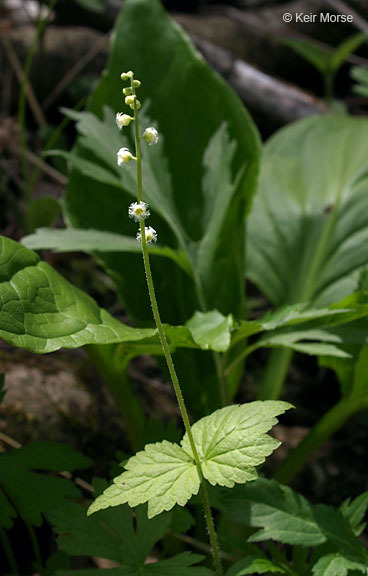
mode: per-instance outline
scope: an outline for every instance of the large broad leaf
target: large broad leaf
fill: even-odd
[[[4,237],[0,237],[0,337],[12,344],[39,353],[51,352],[61,347],[74,348],[89,344],[100,344],[123,341],[135,341],[156,335],[156,330],[141,330],[132,328],[119,322],[98,306],[92,298],[68,282],[49,265],[41,261],[37,254]]]
[[[124,110],[120,73],[131,68],[142,83],[139,93],[146,119],[160,131],[158,147],[143,148],[143,182],[145,198],[151,205],[150,224],[157,230],[160,245],[185,251],[191,263],[191,278],[169,259],[157,258],[151,260],[162,318],[168,323],[185,323],[198,308],[204,310],[217,309],[225,315],[232,313],[238,316],[244,313],[244,299],[242,262],[244,258],[244,217],[254,193],[258,166],[259,138],[254,126],[238,97],[206,64],[182,30],[169,17],[158,0],[126,0],[116,23],[107,70],[90,101],[89,109],[101,119],[104,107],[108,105],[116,112]],[[67,222],[74,227],[99,229],[130,236],[135,235],[136,227],[126,216],[128,206],[136,192],[134,166],[116,169],[116,152],[125,142],[114,124],[112,113],[107,113],[97,129],[86,137],[86,126],[78,122],[81,135],[71,161],[71,176],[66,197]],[[141,259],[137,254],[99,253],[99,259],[112,272],[125,305],[134,319],[147,323],[152,321]],[[210,353],[199,360],[195,352],[184,357],[178,352],[176,362],[191,410],[198,416],[219,406],[221,402],[214,361]],[[193,386],[193,382],[201,382],[201,395]],[[133,142],[127,129],[129,147]]]
[[[156,329],[136,329],[119,322],[98,306],[94,300],[68,282],[46,263],[42,262],[35,253],[4,237],[0,237],[0,336],[8,342],[38,353],[50,352],[62,347],[74,348],[89,344],[101,344],[124,343],[126,353],[131,357],[144,353],[163,354]],[[312,310],[298,306],[280,311],[256,322],[242,322],[235,326],[231,315],[225,316],[216,310],[205,313],[196,312],[185,326],[164,326],[171,349],[184,348],[195,348],[223,352],[251,335],[265,333],[248,351],[264,346],[279,347],[292,347],[307,352],[315,351],[336,356],[348,356],[339,345],[349,343],[360,345],[366,341],[366,322],[367,308],[365,296],[357,294],[328,309]]]
[[[242,483],[257,478],[256,466],[262,463],[269,454],[278,447],[280,443],[265,433],[277,422],[276,417],[286,411],[291,406],[284,402],[256,402],[238,406],[230,406],[217,411],[202,419],[192,426],[193,436],[201,463],[204,477],[213,485],[232,486],[236,483]],[[114,479],[114,483],[99,496],[89,508],[89,513],[126,503],[133,507],[148,502],[148,516],[153,517],[161,512],[171,510],[176,503],[183,507],[193,494],[197,494],[200,486],[200,481],[187,433],[181,442],[181,446],[167,441],[146,445],[145,450],[137,453],[125,465],[126,471]]]
[[[79,492],[73,483],[63,478],[53,477],[40,473],[46,471],[62,472],[66,470],[71,471],[88,467],[91,463],[88,459],[68,446],[49,442],[35,442],[24,447],[0,454],[0,525],[8,529],[12,526],[14,519],[18,513],[24,520],[37,526],[41,525],[43,516],[51,510],[66,506],[68,501],[79,497]]]
[[[0,337],[11,344],[38,353],[49,353],[62,347],[75,348],[90,344],[102,344],[125,343],[125,353],[132,357],[144,353],[162,354],[162,349],[156,329],[147,329],[133,328],[116,320],[85,293],[71,284],[49,265],[41,261],[38,255],[10,239],[0,236]],[[216,310],[205,314],[198,314],[193,317],[187,326],[164,326],[171,350],[177,347],[209,349],[220,351],[226,350],[230,344],[231,317],[225,317]]]
[[[27,247],[34,250],[40,250],[47,249],[56,252],[73,252],[77,251],[96,252],[128,252],[141,254],[142,250],[140,245],[134,237],[97,230],[88,230],[68,228],[64,229],[38,228],[35,233],[23,238],[22,243]],[[189,264],[185,253],[158,245],[149,245],[148,247],[150,254],[170,258],[186,271],[190,272]]]
[[[276,306],[287,303],[311,301],[314,305],[322,306],[338,300],[356,290],[359,271],[368,263],[368,253],[365,247],[368,239],[368,120],[352,118],[347,116],[326,116],[303,120],[281,130],[266,144],[261,173],[259,190],[249,218],[248,239],[248,265],[247,274]]]
[[[153,204],[152,221],[159,226],[159,238],[165,243],[181,242],[192,252],[199,276],[196,286],[183,293],[183,299],[192,314],[198,300],[198,290],[203,292],[200,298],[207,307],[216,307],[225,312],[238,312],[244,306],[239,263],[244,248],[239,240],[244,236],[244,214],[253,194],[258,161],[259,141],[254,126],[241,103],[229,87],[208,67],[181,30],[164,11],[158,0],[127,0],[117,22],[107,71],[91,100],[90,110],[100,116],[106,104],[117,111],[123,108],[120,74],[123,69],[133,69],[142,83],[139,94],[144,104],[149,102],[148,114],[160,131],[159,145],[144,152],[143,183],[146,200]],[[113,117],[110,113],[102,126],[87,116],[85,122],[79,114],[79,128],[81,135],[72,165],[71,180],[66,199],[68,218],[74,226],[96,228],[129,234],[132,227],[125,216],[129,197],[136,194],[134,166],[118,169],[116,165],[116,150],[125,143],[114,124]],[[125,280],[117,283],[131,312],[146,320],[150,309],[137,305],[137,294],[145,295],[144,282],[135,278],[134,288]],[[138,270],[134,258],[106,256],[105,263],[119,275],[122,268]],[[174,311],[176,320],[185,320],[186,307],[178,309],[177,300],[167,299],[167,292],[162,307],[169,322]],[[222,295],[214,281],[229,276]]]

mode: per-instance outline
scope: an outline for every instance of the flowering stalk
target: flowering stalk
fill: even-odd
[[[132,71],[121,75],[123,80],[130,80],[131,87],[122,92],[127,95],[125,101],[134,112],[136,158],[137,164],[137,194],[138,202],[131,205],[129,215],[139,222],[140,227],[137,238],[141,243],[148,290],[154,318],[165,357],[185,428],[191,447],[201,485],[201,492],[205,515],[212,551],[215,569],[217,576],[223,575],[218,541],[210,506],[207,490],[200,460],[193,436],[188,414],[170,350],[160,316],[152,277],[147,244],[157,239],[156,231],[152,228],[145,226],[145,218],[149,215],[148,206],[143,200],[141,156],[138,116],[138,110],[141,104],[137,99],[135,89],[141,84],[135,79]],[[153,128],[147,128],[141,137],[146,140],[149,145],[157,143],[158,137],[157,131]]]

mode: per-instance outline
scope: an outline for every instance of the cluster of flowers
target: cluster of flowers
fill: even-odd
[[[140,101],[136,98],[135,89],[139,88],[142,83],[138,80],[134,79],[134,75],[132,71],[120,74],[123,81],[130,80],[131,86],[123,89],[123,93],[125,97],[125,103],[136,113],[141,106]],[[150,214],[147,203],[142,202],[135,202],[130,205],[128,213],[130,218],[132,218],[137,222],[144,221]],[[137,159],[127,148],[121,148],[117,153],[117,163],[119,167],[124,164]],[[153,127],[147,127],[141,137],[150,145],[158,143],[158,131]],[[131,115],[120,112],[116,114],[116,123],[119,129],[129,126],[135,118]],[[157,242],[157,232],[150,226],[145,228],[145,238],[147,243]],[[141,241],[141,231],[139,230],[136,237],[139,242]]]

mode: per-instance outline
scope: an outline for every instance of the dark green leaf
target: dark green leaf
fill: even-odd
[[[254,542],[272,539],[288,544],[307,546],[315,546],[325,542],[326,538],[315,520],[312,507],[305,498],[285,486],[281,485],[274,481],[261,478],[241,486],[237,486],[230,491],[224,492],[216,504],[222,510],[228,513],[233,521],[254,527],[261,528],[249,539]]]
[[[91,464],[89,460],[68,446],[49,442],[35,442],[24,447],[0,454],[0,508],[2,512],[0,516],[0,521],[5,528],[10,528],[14,515],[14,509],[25,520],[38,527],[42,522],[42,516],[51,510],[68,505],[65,501],[78,497],[79,493],[72,482],[62,478],[45,476],[37,471],[71,471],[88,467]]]
[[[330,70],[333,57],[332,53],[324,48],[320,48],[316,43],[298,39],[287,39],[283,42],[291,48],[323,74],[326,74]]]
[[[244,300],[242,263],[244,259],[244,217],[254,193],[258,167],[259,138],[253,123],[237,96],[222,79],[209,68],[179,26],[173,22],[158,0],[127,0],[116,23],[107,70],[90,101],[90,111],[102,118],[104,107],[108,104],[115,112],[124,111],[120,73],[131,68],[142,83],[139,92],[144,117],[159,130],[160,138],[157,146],[148,148],[143,142],[143,177],[144,199],[150,203],[151,211],[150,224],[157,230],[160,245],[185,251],[192,266],[192,277],[188,277],[170,259],[151,259],[161,313],[166,322],[183,324],[199,309],[206,310],[217,309],[223,314],[243,315],[245,309]],[[80,116],[77,124],[81,134],[74,152],[79,158],[95,164],[113,175],[113,186],[92,181],[85,166],[79,170],[78,160],[73,161],[66,201],[67,219],[73,227],[99,229],[130,236],[135,235],[136,227],[126,217],[128,205],[136,193],[134,166],[116,169],[116,151],[124,145],[133,146],[130,129],[120,136],[111,113],[98,125],[98,129],[87,137]],[[198,415],[220,405],[220,393],[212,354],[202,355],[200,363],[195,352],[183,355],[178,351],[176,363],[191,411]],[[113,274],[125,306],[133,318],[144,323],[151,322],[151,312],[141,260],[136,254],[99,254],[99,258]],[[218,185],[219,175],[226,188],[226,200],[222,201]],[[193,382],[202,382],[200,396]],[[215,201],[218,209],[215,214],[210,208]],[[201,263],[200,270],[196,268],[197,257]],[[121,181],[120,190],[116,183],[116,177]],[[205,167],[202,161],[206,152]]]
[[[147,510],[145,506],[136,509],[136,529],[134,525],[133,512],[127,505],[120,506],[102,511],[92,516],[87,516],[86,509],[75,504],[71,504],[48,515],[57,532],[61,534],[60,543],[61,548],[71,555],[96,556],[116,561],[122,564],[143,565],[148,555],[157,541],[161,539],[169,529],[171,521],[171,513],[164,513],[152,520],[147,519]]]
[[[201,561],[203,557],[189,552],[185,552],[172,558],[153,563],[147,564],[139,568],[139,574],[143,576],[215,576],[213,571],[203,567],[192,566]],[[105,569],[98,570],[94,569],[68,571],[58,571],[55,576],[137,576],[137,566],[127,565],[121,568]]]
[[[332,57],[331,66],[332,69],[335,73],[344,63],[349,55],[357,50],[363,43],[367,41],[368,37],[366,33],[358,33],[350,36],[340,44],[334,52]]]

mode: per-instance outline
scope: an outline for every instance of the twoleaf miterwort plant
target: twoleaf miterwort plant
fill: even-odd
[[[216,573],[219,576],[223,574],[218,540],[210,506],[206,483],[231,487],[236,483],[242,483],[257,478],[256,467],[279,445],[278,441],[265,434],[276,421],[275,417],[291,407],[289,403],[268,401],[225,407],[202,419],[191,427],[190,421],[164,329],[160,316],[151,270],[147,244],[157,240],[157,232],[151,227],[146,227],[145,221],[150,215],[147,204],[143,200],[141,141],[139,129],[138,112],[141,105],[135,94],[141,83],[134,78],[133,71],[121,74],[123,80],[130,80],[130,88],[124,88],[125,102],[134,112],[134,118],[120,113],[115,117],[119,129],[134,120],[135,156],[126,148],[121,148],[116,155],[119,167],[134,160],[137,165],[137,201],[129,206],[129,216],[139,223],[137,238],[141,245],[149,295],[155,322],[186,432],[180,446],[167,441],[146,445],[144,450],[129,459],[125,466],[126,471],[114,479],[114,483],[89,507],[89,514],[108,507],[127,503],[132,507],[148,502],[148,514],[150,518],[164,511],[169,511],[177,504],[184,506],[190,498],[200,490]],[[149,145],[158,141],[157,129],[150,127],[145,130],[142,137]]]

